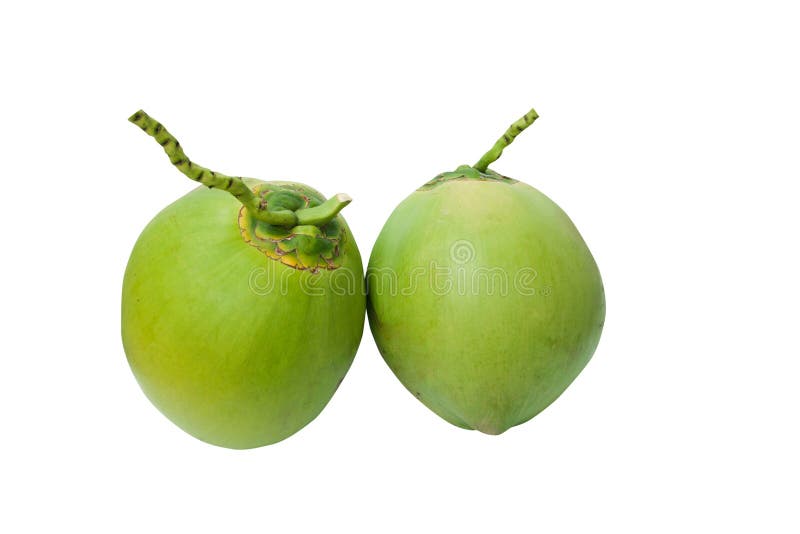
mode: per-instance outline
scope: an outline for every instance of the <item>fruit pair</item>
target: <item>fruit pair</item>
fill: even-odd
[[[513,125],[478,163],[436,176],[401,203],[387,221],[372,252],[367,273],[367,292],[359,250],[340,211],[351,199],[342,193],[328,200],[312,188],[292,182],[266,182],[223,175],[192,163],[168,130],[141,110],[129,118],[162,145],[171,162],[184,174],[203,185],[164,209],[149,223],[137,241],[126,269],[122,300],[122,338],[130,366],[146,395],[174,423],[201,440],[231,448],[250,448],[277,442],[298,431],[322,411],[350,367],[362,336],[365,306],[379,351],[401,382],[431,410],[457,426],[498,434],[533,417],[558,397],[588,362],[599,340],[606,309],[601,278],[590,252],[565,212],[534,188],[488,169],[512,140],[538,117],[532,110]]]

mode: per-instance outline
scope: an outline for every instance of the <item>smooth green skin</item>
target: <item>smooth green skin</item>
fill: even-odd
[[[383,358],[402,383],[426,406],[453,425],[496,435],[537,415],[565,390],[589,361],[599,341],[605,314],[605,299],[601,278],[593,257],[571,220],[555,203],[534,188],[520,182],[510,184],[494,181],[454,180],[411,195],[398,206],[381,231],[370,258],[368,270],[368,316],[373,334]],[[487,281],[474,273],[481,268],[499,268],[506,273],[509,288],[504,296],[498,281],[492,295]],[[515,289],[514,277],[525,267],[536,271],[534,281],[522,279],[520,286],[536,288],[532,296]],[[416,276],[415,290],[390,292],[385,282],[388,269],[395,271],[400,288],[409,287],[409,280]],[[459,240],[469,241],[475,258],[466,262],[450,249]],[[430,280],[431,264],[452,270],[435,285]],[[445,278],[452,280],[452,290],[446,292]],[[426,275],[414,274],[414,268],[423,269]]]
[[[352,363],[363,332],[365,303],[361,257],[348,227],[339,270],[314,274],[284,266],[243,241],[236,219],[242,204],[225,192],[199,188],[167,207],[147,225],[134,247],[124,277],[122,301],[122,339],[130,366],[145,394],[160,411],[186,432],[210,444],[237,449],[251,448],[278,442],[300,430],[320,413],[334,393]],[[267,273],[285,281],[285,292],[278,281],[271,292],[250,289],[254,271],[261,273],[256,286],[263,289]],[[344,268],[350,271],[352,283],[349,291],[331,292],[331,275],[340,277],[334,287],[343,287]],[[324,291],[324,295],[309,294],[309,280]],[[250,186],[261,182],[247,179]]]

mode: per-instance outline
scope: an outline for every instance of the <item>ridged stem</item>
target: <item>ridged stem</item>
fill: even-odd
[[[173,165],[186,176],[210,188],[220,189],[229,192],[243,204],[254,218],[271,225],[290,227],[301,225],[324,225],[336,216],[351,200],[349,196],[340,193],[318,206],[294,211],[290,209],[270,209],[245,183],[241,177],[228,176],[203,167],[191,161],[184,152],[178,140],[159,122],[142,110],[138,110],[128,120],[137,125],[161,145]]]
[[[504,148],[511,144],[516,137],[529,126],[539,117],[535,110],[532,109],[520,119],[512,124],[498,141],[494,145],[489,151],[484,154],[481,159],[472,167],[482,173],[486,172],[489,165],[496,161],[502,154]]]

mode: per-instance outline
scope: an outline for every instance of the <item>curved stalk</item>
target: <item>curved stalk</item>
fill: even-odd
[[[523,131],[535,121],[539,117],[535,110],[532,109],[520,119],[512,124],[498,141],[494,145],[489,151],[484,154],[481,158],[473,167],[480,172],[483,173],[487,171],[489,165],[496,161],[502,154],[504,148],[511,144],[516,136]]]
[[[349,204],[352,200],[348,195],[340,193],[329,199],[320,205],[310,208],[306,208],[298,210],[294,213],[297,217],[298,221],[298,225],[307,225],[322,226],[334,218],[343,208]]]
[[[142,110],[138,110],[128,120],[137,125],[160,144],[174,166],[186,176],[210,188],[220,189],[228,192],[238,199],[256,219],[271,225],[293,227],[298,225],[324,225],[335,217],[351,200],[348,195],[338,194],[321,205],[296,211],[279,208],[280,202],[272,202],[272,210],[245,183],[241,177],[232,177],[210,170],[191,161],[184,152],[177,139],[167,131],[165,127]]]

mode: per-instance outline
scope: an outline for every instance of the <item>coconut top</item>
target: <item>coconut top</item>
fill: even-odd
[[[462,165],[455,170],[441,173],[421,186],[417,191],[424,191],[432,189],[444,183],[455,180],[460,181],[491,181],[512,184],[519,182],[512,178],[507,177],[488,169],[486,172],[481,172],[470,166]]]
[[[140,109],[128,119],[155,139],[164,150],[173,165],[185,175],[211,189],[219,189],[233,195],[242,205],[238,215],[238,224],[245,242],[259,249],[269,257],[293,268],[315,272],[339,268],[340,263],[337,259],[346,233],[343,222],[336,215],[352,201],[347,194],[337,194],[326,201],[320,194],[309,187],[289,182],[263,182],[252,189],[242,177],[230,176],[208,169],[191,161],[185,153],[178,140],[160,123]]]
[[[254,217],[246,207],[239,209],[238,223],[242,237],[245,242],[261,251],[269,258],[290,267],[315,273],[320,271],[337,269],[341,264],[340,254],[347,235],[344,225],[338,216],[321,225],[298,225],[291,228],[269,224]],[[285,183],[278,184],[266,182],[253,187],[254,194],[266,202],[279,196],[292,196],[297,203],[298,209],[309,209],[324,204],[324,199],[319,193],[301,184]]]
[[[461,165],[454,171],[450,171],[439,174],[418,189],[420,191],[430,190],[444,183],[455,180],[460,181],[491,181],[512,184],[518,181],[504,176],[488,168],[490,164],[494,163],[502,155],[504,148],[511,144],[515,138],[538,118],[537,112],[532,108],[528,113],[512,124],[501,137],[495,143],[490,150],[485,153],[474,166]]]

